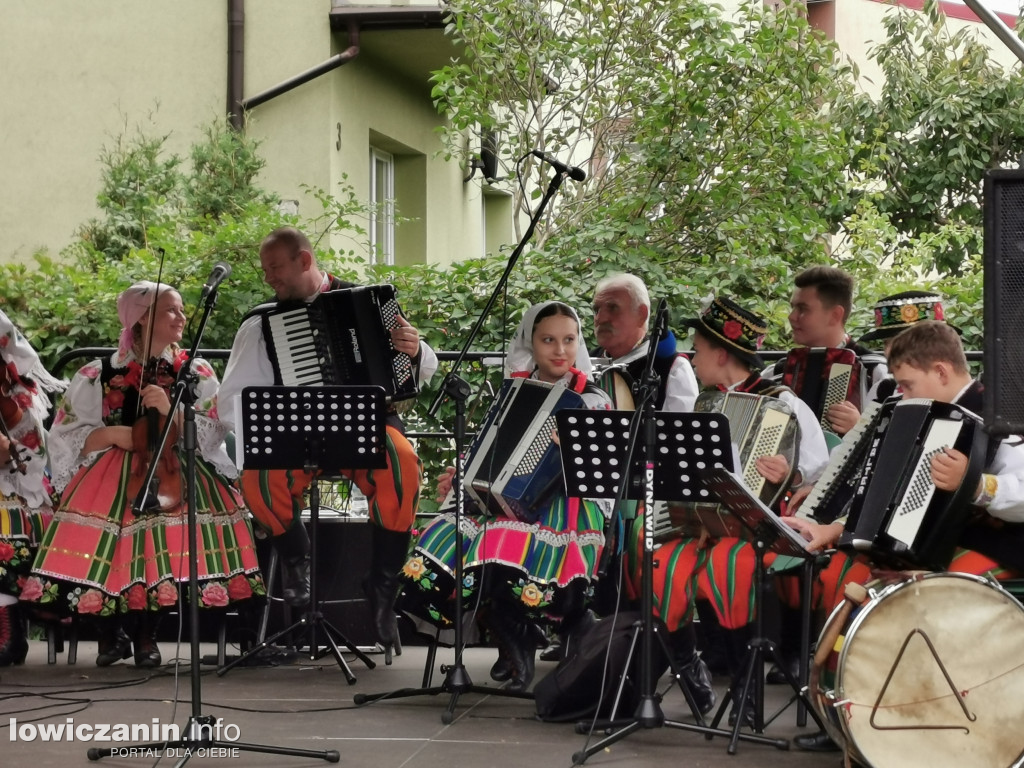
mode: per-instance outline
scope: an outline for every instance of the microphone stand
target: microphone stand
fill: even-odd
[[[199,623],[198,546],[196,503],[196,464],[197,436],[195,419],[196,385],[199,378],[192,368],[209,316],[216,302],[217,295],[215,287],[207,296],[200,325],[187,359],[179,371],[168,417],[155,456],[162,454],[178,405],[183,404],[183,446],[186,489],[189,557],[189,590],[191,713],[183,735],[176,740],[134,745],[135,749],[161,751],[181,749],[185,752],[174,768],[182,768],[199,749],[208,752],[212,748],[323,759],[336,764],[341,759],[337,750],[316,751],[220,740],[215,736],[221,732],[216,717],[202,714]],[[133,506],[136,515],[144,508],[156,470],[156,460],[150,462],[148,473]],[[87,753],[88,759],[94,761],[113,755],[115,748],[90,748]]]
[[[446,693],[451,696],[447,707],[441,718],[444,724],[450,724],[454,718],[454,710],[461,695],[468,692],[517,698],[532,699],[533,693],[508,691],[498,688],[474,685],[463,662],[464,641],[463,636],[463,607],[460,593],[463,579],[463,539],[461,525],[464,501],[464,493],[462,477],[466,402],[472,391],[471,386],[458,373],[472,345],[532,235],[547,205],[554,196],[568,174],[567,170],[555,174],[530,221],[528,228],[510,256],[505,269],[452,366],[428,411],[429,416],[435,417],[443,398],[448,397],[454,402],[456,411],[453,433],[456,451],[455,473],[452,480],[455,497],[455,562],[454,663],[441,667],[446,677],[440,686],[401,689],[387,693],[354,695],[354,703],[358,705],[379,700]]]

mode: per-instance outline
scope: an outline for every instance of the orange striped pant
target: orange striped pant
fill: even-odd
[[[386,469],[337,470],[336,474],[352,480],[367,499],[371,521],[384,529],[402,532],[411,530],[417,510],[423,470],[422,464],[411,443],[397,428],[386,426]],[[313,474],[302,470],[246,470],[241,473],[240,490],[247,506],[259,524],[275,536],[280,535],[290,528],[306,505],[303,496],[313,479]]]

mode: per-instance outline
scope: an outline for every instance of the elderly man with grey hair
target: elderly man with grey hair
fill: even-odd
[[[655,404],[657,410],[684,412],[692,410],[698,393],[698,383],[688,358],[676,352],[674,337],[670,334],[668,339],[651,341],[648,333],[651,305],[648,289],[641,279],[632,274],[616,274],[603,279],[596,285],[593,305],[595,334],[599,347],[593,355],[599,359],[598,385],[612,397],[615,408],[630,410],[635,406],[629,386],[643,376],[650,343],[656,344],[654,370],[659,376],[659,387]],[[696,651],[696,636],[691,622],[669,634],[671,651],[702,713],[714,707],[715,699],[709,672]],[[622,502],[618,510],[623,518],[633,517],[636,512],[635,502]],[[635,537],[626,537],[627,542]]]
[[[616,408],[633,409],[633,402],[628,390],[628,383],[639,379],[644,371],[649,341],[647,337],[651,308],[650,297],[646,286],[640,278],[630,274],[616,274],[598,281],[593,304],[595,333],[599,348],[593,355],[601,359],[608,373],[598,382],[612,397]],[[667,350],[657,349],[654,368],[660,376],[660,386],[656,406],[658,410],[677,411],[691,411],[698,393],[698,385],[688,358],[676,353],[673,344]]]

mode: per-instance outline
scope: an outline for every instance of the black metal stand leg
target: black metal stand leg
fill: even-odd
[[[764,559],[768,544],[759,538],[752,542],[758,555],[754,573],[755,607],[755,636],[748,644],[741,675],[733,680],[727,695],[715,716],[712,726],[717,727],[730,701],[737,701],[733,694],[738,688],[742,693],[736,705],[736,721],[733,727],[728,750],[728,754],[735,754],[748,707],[754,706],[754,731],[762,734],[766,724],[773,722],[795,699],[803,705],[804,712],[809,712],[820,727],[825,728],[813,709],[806,687],[792,675],[773,642],[763,636],[763,618],[760,606],[763,596],[764,578],[766,570]],[[766,720],[764,716],[764,664],[770,660],[783,671],[788,684],[794,692],[794,697],[779,710]],[[789,740],[778,740],[777,746],[788,750]],[[808,644],[805,638],[801,645]]]

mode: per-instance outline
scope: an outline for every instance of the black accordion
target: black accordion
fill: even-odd
[[[941,570],[948,566],[971,513],[971,505],[980,479],[987,450],[988,438],[978,417],[960,406],[926,399],[887,400],[874,421],[858,481],[849,506],[849,515],[840,546],[869,554],[876,562],[901,568],[909,567]],[[960,451],[968,457],[968,468],[960,487],[953,491],[941,491],[931,480],[931,459],[947,447]]]
[[[401,314],[393,285],[381,284],[340,289],[322,293],[311,303],[281,303],[262,312],[263,333],[273,367],[276,384],[290,386],[319,385],[382,385],[389,400],[396,401],[415,397],[419,391],[411,357],[394,349],[390,331],[398,325],[397,319]]]

